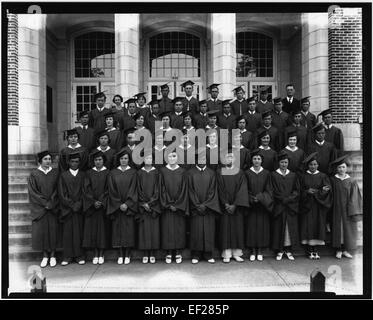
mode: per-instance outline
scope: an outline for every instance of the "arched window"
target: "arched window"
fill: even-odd
[[[115,65],[114,58],[115,47],[114,40],[114,34],[107,32],[90,32],[77,37],[74,40],[74,51],[75,71],[74,73],[76,78],[113,78]]]
[[[273,40],[271,37],[255,32],[239,32],[236,36],[236,54],[237,62],[236,77],[273,77]]]
[[[200,39],[196,36],[183,32],[165,32],[152,37],[149,40],[149,52],[150,74],[150,78],[169,78],[173,77],[184,78],[191,78],[200,77]]]

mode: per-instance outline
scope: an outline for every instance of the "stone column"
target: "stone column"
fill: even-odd
[[[232,90],[236,87],[236,15],[233,13],[222,13],[224,14],[213,13],[211,16],[211,43],[213,78],[208,85],[215,83],[220,83],[219,90],[220,91],[219,98],[224,99],[232,98],[233,94]]]
[[[48,146],[48,135],[46,113],[46,15],[40,14],[20,14],[18,17],[18,55],[19,102],[19,126],[14,126],[9,132],[9,154],[33,154],[47,148]]]
[[[311,96],[310,100],[311,104],[310,111],[315,114],[318,115],[321,111],[329,108],[329,96],[328,87],[329,83],[328,78],[328,13],[303,13],[302,16],[302,97],[307,96]]]
[[[140,18],[140,14],[115,14],[115,88],[117,93],[122,95],[126,99],[134,95],[139,92],[139,73],[140,41],[139,32]]]

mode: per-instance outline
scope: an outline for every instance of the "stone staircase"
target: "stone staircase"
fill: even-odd
[[[9,199],[8,203],[9,209],[9,259],[14,260],[37,260],[41,259],[41,253],[34,251],[31,247],[31,223],[29,205],[28,200],[27,179],[30,173],[37,165],[36,161],[34,156],[26,155],[8,156],[8,193]],[[351,154],[351,158],[350,175],[356,179],[361,189],[363,188],[362,184],[363,172],[362,156],[360,151],[360,153]],[[362,222],[358,226],[360,230],[358,238],[359,245],[362,245]],[[109,259],[116,257],[115,252],[111,251],[104,255]],[[133,255],[140,256],[138,252]],[[58,166],[54,162],[52,166]],[[187,257],[189,251],[185,251]]]

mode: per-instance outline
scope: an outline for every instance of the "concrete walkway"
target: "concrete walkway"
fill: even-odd
[[[189,259],[180,264],[173,263],[168,265],[163,261],[159,261],[155,264],[143,264],[138,260],[133,261],[128,265],[117,265],[115,261],[108,261],[101,265],[93,265],[90,261],[82,266],[75,263],[65,266],[58,265],[54,268],[47,267],[41,270],[47,279],[47,292],[190,292],[309,292],[310,285],[309,281],[311,272],[318,267],[326,277],[326,291],[347,295],[356,294],[362,294],[362,253],[356,253],[353,259],[344,258],[340,261],[331,256],[323,257],[319,260],[310,260],[305,257],[296,257],[296,261],[290,261],[285,258],[281,261],[277,261],[272,257],[265,257],[263,262],[251,262],[246,259],[243,263],[232,262],[224,265],[220,260],[213,265],[203,262],[193,265]],[[9,292],[30,292],[27,270],[32,265],[38,265],[40,261],[34,262],[9,262]]]

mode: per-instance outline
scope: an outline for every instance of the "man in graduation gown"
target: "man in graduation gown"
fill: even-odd
[[[182,130],[184,124],[183,121],[183,111],[182,97],[177,97],[173,100],[174,106],[174,112],[171,113],[171,124],[172,128],[180,130]]]
[[[279,143],[278,147],[281,149],[285,147],[286,143],[285,138],[284,140],[285,128],[287,127],[289,119],[289,114],[283,111],[281,98],[279,97],[273,99],[274,103],[274,110],[272,113],[272,125],[278,129],[278,143]]]
[[[85,263],[84,253],[82,249],[83,231],[83,190],[85,175],[79,168],[80,156],[80,152],[69,154],[69,169],[61,173],[58,184],[58,193],[60,205],[60,220],[63,225],[62,243],[63,251],[63,260],[61,265],[67,265],[75,258],[80,265]]]
[[[122,132],[125,132],[127,130],[136,126],[136,122],[134,118],[135,115],[137,110],[136,101],[136,100],[132,98],[127,100],[126,99],[127,106],[128,106],[126,111],[124,113],[121,123],[120,127],[122,130]],[[125,139],[125,137],[122,138]]]
[[[95,136],[95,132],[93,128],[89,127],[88,123],[89,121],[89,110],[85,110],[80,113],[80,124],[76,127],[75,128],[79,135],[79,142],[82,146],[86,148],[89,153],[96,145]]]
[[[102,92],[95,94],[94,99],[96,106],[97,107],[90,111],[89,115],[89,119],[88,123],[89,127],[93,128],[96,132],[103,130],[105,127],[105,114],[110,110],[106,108],[105,109],[106,95]]]
[[[292,124],[289,126],[285,128],[285,133],[284,140],[285,138],[285,143],[287,143],[289,135],[289,133],[293,131],[294,129],[296,130],[297,138],[297,146],[301,149],[305,151],[307,146],[307,144],[309,141],[309,136],[307,128],[301,124],[302,115],[300,110],[296,111],[294,111],[292,115]]]
[[[237,123],[237,128],[240,129],[241,136],[242,140],[242,145],[246,148],[250,150],[253,150],[257,148],[257,137],[255,136],[256,132],[254,133],[248,130],[247,129],[247,118],[243,115],[238,117],[236,121]]]
[[[220,112],[222,112],[222,101],[218,99],[219,91],[218,86],[221,84],[213,84],[208,87],[210,95],[211,96],[209,100],[207,100],[207,105],[208,111],[212,111],[217,110]]]
[[[205,129],[205,128],[208,123],[207,104],[206,100],[201,100],[199,103],[199,112],[195,114],[193,118],[195,127],[197,129]]]
[[[274,105],[270,102],[268,100],[268,92],[266,88],[265,88],[260,91],[260,99],[257,101],[256,106],[256,111],[259,113],[263,113],[269,111],[273,111],[274,109]],[[253,97],[254,99],[256,98],[254,97]]]
[[[123,135],[121,131],[114,126],[114,118],[115,114],[111,111],[105,115],[105,121],[106,125],[105,130],[107,131],[109,138],[109,145],[112,149],[116,150],[120,150],[123,144]]]
[[[235,92],[236,98],[235,100],[231,102],[232,113],[236,115],[237,117],[243,115],[247,113],[248,109],[248,104],[244,97],[245,92],[241,86],[240,86],[232,90]]]
[[[174,105],[171,99],[168,97],[169,93],[169,89],[168,84],[165,84],[161,86],[160,85],[162,97],[159,101],[160,113],[166,112],[170,112],[174,111]]]
[[[229,99],[222,101],[223,108],[223,112],[218,115],[218,119],[219,127],[223,129],[228,129],[229,131],[236,127],[236,117],[238,117],[234,114],[232,114],[231,110],[230,99]]]
[[[189,111],[193,113],[191,114],[195,114],[200,111],[199,110],[199,104],[197,99],[193,97],[193,88],[194,82],[190,80],[187,81],[181,84],[181,88],[182,86],[184,88],[185,96],[182,100],[183,108],[183,112],[187,112]]]
[[[251,97],[247,99],[248,105],[248,111],[245,115],[247,122],[247,130],[255,134],[262,124],[262,114],[256,111],[256,102],[255,97]],[[268,110],[271,111],[273,110]]]
[[[270,136],[270,147],[276,151],[278,152],[280,149],[280,137],[279,139],[280,134],[278,129],[272,125],[272,112],[268,111],[262,114],[263,123],[261,127],[257,130],[257,136],[259,137],[263,131],[267,131]],[[258,144],[260,144],[260,141],[258,141]]]
[[[307,128],[308,130],[312,130],[312,128],[316,125],[317,121],[317,119],[315,115],[313,113],[309,112],[310,105],[310,101],[309,100],[310,96],[308,96],[303,98],[302,98],[300,102],[301,102],[301,109],[302,115],[301,124]]]
[[[338,128],[334,125],[332,123],[332,113],[331,109],[329,109],[322,111],[318,116],[318,117],[322,116],[322,119],[324,123],[325,129],[325,140],[329,142],[333,143],[337,150],[338,156],[342,155],[344,150],[344,139],[343,135],[342,130]]]
[[[158,100],[153,100],[149,103],[150,107],[150,110],[145,120],[146,125],[145,125],[150,131],[153,137],[155,134],[155,122],[157,121],[161,121],[160,114],[160,108]]]
[[[214,263],[213,252],[215,245],[215,227],[216,215],[221,213],[220,208],[215,172],[206,166],[206,158],[205,149],[196,152],[196,165],[188,171],[188,191],[190,203],[190,219],[191,227],[190,248],[192,251],[192,263],[198,263],[204,254],[206,260],[210,263]]]
[[[283,111],[289,114],[298,109],[300,109],[300,101],[298,100],[294,97],[295,89],[294,85],[292,84],[288,84],[286,85],[287,97],[282,100],[283,104]]]

